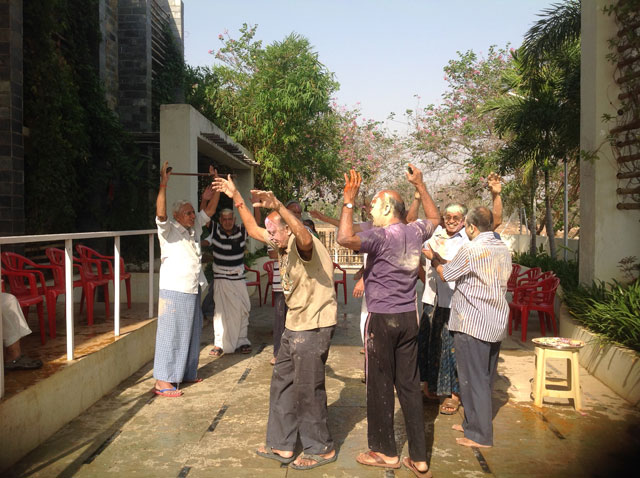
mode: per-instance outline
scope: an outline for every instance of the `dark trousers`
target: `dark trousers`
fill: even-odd
[[[285,328],[286,316],[287,308],[283,292],[274,292],[274,312],[273,331],[274,353],[274,357],[277,357],[280,347],[281,337],[284,332]]]
[[[492,387],[497,375],[497,366],[501,342],[485,342],[464,333],[454,332],[454,341],[456,352],[461,401],[464,408],[464,419],[462,425],[465,437],[483,445],[493,445],[493,437],[492,420],[493,416],[492,403]]]
[[[410,457],[413,461],[426,461],[426,444],[424,426],[422,394],[417,363],[417,335],[418,331],[417,311],[397,314],[388,314],[370,313],[365,329],[366,343],[366,359],[368,443],[370,449],[391,456],[398,456],[394,433],[394,385],[397,393],[404,417]]]
[[[418,336],[418,363],[421,382],[428,382],[428,360],[431,343],[436,338],[432,338],[432,322],[434,314],[434,305],[423,303],[423,312],[420,321]]]
[[[281,450],[293,451],[299,434],[304,452],[308,454],[327,454],[335,447],[329,431],[327,421],[328,417],[325,384],[325,365],[328,355],[330,342],[336,327],[332,326],[305,331],[292,331],[286,328],[281,338],[281,345],[273,371],[270,392],[270,406],[266,442],[267,446]]]

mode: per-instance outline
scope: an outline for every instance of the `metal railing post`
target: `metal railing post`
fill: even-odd
[[[148,266],[149,270],[148,283],[148,317],[151,318],[153,317],[154,293],[154,234],[149,234],[149,257]]]
[[[74,360],[74,314],[73,285],[73,258],[72,239],[65,239],[65,268],[66,320],[67,350],[67,360]]]
[[[0,397],[1,399],[4,395],[4,366],[0,368]],[[0,308],[0,343],[2,343],[3,335],[2,316],[2,312],[1,307]],[[1,261],[0,264],[0,278],[1,276],[2,268]],[[2,300],[0,297],[0,306],[1,306],[1,304]],[[1,253],[1,245],[0,247],[0,255]],[[0,288],[0,293],[1,291],[1,286]]]
[[[120,267],[120,236],[114,236],[114,278],[113,282],[114,288],[114,336],[118,337],[120,334],[120,276],[121,272]]]

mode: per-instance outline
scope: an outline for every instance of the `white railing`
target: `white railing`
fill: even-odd
[[[65,318],[66,322],[67,360],[74,360],[74,312],[73,289],[73,241],[77,240],[101,238],[114,238],[114,320],[114,336],[120,336],[120,237],[125,236],[148,235],[149,253],[148,317],[153,318],[154,302],[154,245],[156,229],[128,231],[110,231],[83,233],[0,237],[0,254],[2,245],[13,244],[21,244],[43,242],[57,242],[64,241],[65,247],[65,287],[66,311]],[[0,370],[0,397],[4,396],[4,366]],[[0,344],[2,341],[2,313],[0,308]],[[2,265],[0,261],[0,275],[2,271]]]

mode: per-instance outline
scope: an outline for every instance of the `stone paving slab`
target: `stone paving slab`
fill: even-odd
[[[339,303],[339,323],[327,363],[327,387],[330,427],[339,453],[337,462],[312,470],[296,471],[255,455],[255,449],[265,441],[272,350],[270,330],[273,308],[254,304],[251,316],[250,335],[254,349],[251,355],[229,354],[215,360],[208,355],[213,334],[210,322],[205,325],[199,373],[203,383],[187,385],[181,398],[155,397],[150,391],[154,384],[150,363],[32,452],[4,475],[8,477],[29,477],[94,478],[115,476],[189,478],[230,477],[353,477],[406,478],[414,476],[404,468],[393,471],[363,466],[355,462],[355,456],[367,448],[366,401],[359,329],[359,302],[350,298],[348,306]],[[425,403],[424,419],[430,465],[435,477],[507,478],[512,477],[606,477],[621,474],[636,458],[636,452],[640,447],[640,412],[581,369],[584,410],[577,413],[567,399],[536,408],[530,398],[533,369],[533,349],[530,342],[523,344],[516,338],[507,339],[503,344],[493,398],[496,415],[494,421],[495,447],[477,450],[455,445],[455,438],[461,435],[450,427],[462,421],[462,412],[452,416],[439,415],[437,404]],[[398,450],[406,456],[407,446],[402,414],[396,400],[395,429]],[[563,366],[552,366],[552,372],[562,375]]]

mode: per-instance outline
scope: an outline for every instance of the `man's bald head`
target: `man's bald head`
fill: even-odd
[[[492,212],[488,208],[484,207],[477,207],[472,210],[468,214],[466,218],[466,222],[473,225],[481,232],[486,232],[492,230],[493,218]]]
[[[406,215],[406,210],[404,201],[401,196],[397,191],[393,190],[382,190],[379,194],[384,196],[391,206],[394,216],[404,222]]]

